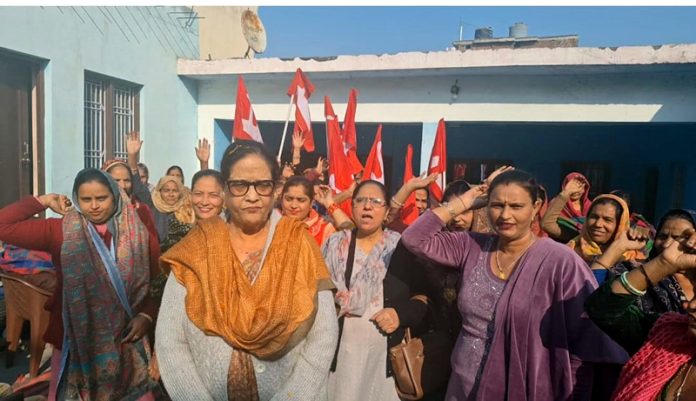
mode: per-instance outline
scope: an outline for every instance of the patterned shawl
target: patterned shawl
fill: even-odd
[[[101,172],[109,181],[115,204],[115,211],[106,224],[112,239],[111,244],[105,244],[94,226],[80,213],[77,194],[73,194],[74,209],[63,217],[63,244],[61,250],[61,257],[63,281],[63,320],[65,331],[60,377],[60,399],[78,399],[89,401],[136,400],[157,387],[148,375],[149,347],[144,338],[134,343],[121,343],[125,329],[135,309],[147,295],[149,276],[149,252],[148,231],[138,217],[135,209],[108,174]]]
[[[675,313],[666,313],[659,318],[650,332],[646,342],[624,367],[620,376],[619,383],[611,401],[651,401],[656,400],[661,391],[682,366],[696,356],[696,340],[688,331],[688,316]]]
[[[569,242],[568,246],[576,251],[586,262],[591,263],[603,253],[599,244],[595,243],[591,238],[589,234],[589,230],[586,225],[583,225],[580,235]],[[602,199],[611,199],[619,203],[622,208],[615,232],[613,236],[612,241],[617,238],[625,232],[629,230],[630,226],[630,212],[628,206],[624,200],[617,196],[609,194],[603,194],[594,199],[593,204]],[[641,250],[631,250],[624,253],[623,260],[646,260],[648,253],[648,249]],[[591,206],[587,211],[591,210]]]
[[[157,210],[162,213],[174,213],[174,216],[181,222],[187,224],[193,224],[195,221],[195,216],[192,204],[190,191],[183,185],[178,177],[170,176],[165,176],[160,179],[155,189],[152,193],[152,201]],[[179,200],[173,205],[169,205],[162,199],[160,191],[167,182],[172,182],[177,185],[180,195]]]
[[[339,317],[349,313],[358,316],[362,315],[374,297],[378,294],[385,276],[392,255],[400,238],[400,233],[385,229],[382,238],[364,258],[360,257],[361,252],[356,248],[353,271],[354,276],[351,280],[350,289],[346,288],[345,277],[346,265],[352,233],[349,229],[336,233],[329,238],[322,248],[323,253],[330,270],[331,278],[338,290],[335,296],[335,302],[340,308]],[[358,264],[364,267],[356,273]]]
[[[570,199],[568,201],[562,210],[560,216],[557,221],[559,225],[567,227],[579,233],[585,221],[585,217],[590,208],[591,202],[589,199],[590,184],[588,179],[584,175],[574,172],[569,174],[564,178],[561,190],[573,179],[577,179],[581,181],[585,184],[585,190],[582,195],[580,200],[581,206],[581,210],[577,210],[573,207],[573,203]]]

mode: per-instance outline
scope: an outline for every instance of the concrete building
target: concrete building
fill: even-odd
[[[124,135],[131,130],[140,130],[145,141],[141,159],[150,166],[152,181],[157,180],[171,164],[180,164],[189,178],[198,166],[193,150],[197,140],[197,84],[177,74],[177,59],[198,59],[201,47],[211,52],[225,51],[224,57],[241,56],[247,49],[238,44],[244,41],[239,28],[241,7],[230,7],[216,10],[218,17],[201,18],[197,11],[184,7],[60,7],[0,7],[0,178],[3,184],[0,200],[2,206],[24,195],[48,192],[69,193],[75,173],[86,166],[100,166],[105,159],[124,156]],[[222,50],[214,44],[220,38],[225,38],[229,46]],[[220,32],[222,20],[230,32]],[[199,39],[199,23],[203,34]],[[212,26],[203,28],[209,20]]]
[[[287,87],[296,68],[303,68],[318,89],[309,101],[318,152],[307,159],[326,153],[322,96],[329,95],[341,120],[350,87],[359,89],[357,113],[359,155],[364,159],[370,149],[378,122],[384,124],[383,145],[387,181],[393,192],[400,185],[407,143],[416,145],[417,172],[426,168],[437,122],[441,117],[447,120],[449,179],[457,173],[470,181],[479,182],[483,169],[488,174],[496,165],[511,164],[534,173],[553,195],[558,191],[563,177],[568,171],[582,171],[593,183],[593,194],[619,189],[630,192],[634,209],[652,217],[673,206],[696,205],[696,163],[692,156],[696,143],[696,44],[607,48],[574,47],[518,49],[489,49],[384,55],[339,56],[334,58],[285,60],[276,58],[234,59],[213,61],[179,60],[178,71],[181,77],[194,81],[198,96],[198,133],[215,141],[216,164],[229,139],[234,111],[236,76],[243,74],[264,139],[271,149],[278,149],[288,106]],[[290,153],[287,140],[285,154]]]
[[[461,51],[485,49],[500,49],[507,48],[511,49],[540,48],[577,47],[579,43],[579,35],[566,35],[542,37],[532,36],[528,35],[528,28],[526,24],[519,22],[509,28],[509,35],[505,37],[494,37],[493,29],[489,27],[479,28],[475,30],[475,36],[473,40],[461,40],[453,42],[454,48]]]

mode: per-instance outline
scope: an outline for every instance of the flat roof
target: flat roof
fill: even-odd
[[[354,77],[460,74],[487,75],[494,74],[599,73],[638,72],[696,72],[696,44],[676,44],[672,45],[607,47],[577,47],[555,48],[454,50],[426,52],[412,52],[378,55],[346,55],[333,57],[284,59],[278,58],[231,59],[207,61],[201,60],[179,59],[177,69],[179,76],[203,80],[228,77],[243,74],[250,79],[258,78],[271,79],[276,77],[285,79],[298,68],[318,79],[325,78],[330,79]]]

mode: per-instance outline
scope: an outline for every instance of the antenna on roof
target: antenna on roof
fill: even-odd
[[[267,43],[266,33],[263,25],[259,17],[254,11],[247,9],[242,13],[241,20],[243,34],[248,45],[248,49],[244,57],[249,58],[250,51],[252,50],[257,54],[263,53],[265,51]]]
[[[459,29],[459,41],[462,41],[463,39],[463,25],[461,17],[460,16]]]

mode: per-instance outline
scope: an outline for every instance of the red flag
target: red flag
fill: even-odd
[[[415,191],[408,196],[400,213],[401,220],[406,224],[409,225],[417,219],[419,215],[416,205],[415,196]],[[403,178],[403,184],[405,184],[414,177],[412,167],[413,151],[413,147],[410,143],[407,148]]]
[[[309,99],[315,88],[303,72],[298,68],[287,92],[288,96],[294,96],[295,110],[295,123],[293,131],[295,133],[301,131],[305,140],[304,147],[307,152],[313,152],[315,148],[313,132],[312,130],[309,106]]]
[[[241,75],[238,78],[238,82],[234,123],[232,135],[233,139],[247,140],[251,140],[262,143],[263,141],[251,103],[250,98]]]
[[[347,190],[351,185],[353,181],[349,163],[343,149],[343,144],[340,133],[340,126],[328,96],[325,96],[324,100],[325,106],[326,129],[327,137],[327,154],[329,165],[329,184],[333,190],[340,192]]]
[[[384,172],[382,150],[382,125],[379,124],[373,145],[366,161],[362,176],[362,181],[374,180],[384,184]]]
[[[435,181],[430,186],[430,195],[439,202],[441,203],[446,182],[446,167],[447,163],[446,158],[446,131],[444,119],[440,119],[437,128],[435,139],[431,153],[428,171],[428,175],[435,173],[439,174]]]
[[[352,173],[357,174],[364,169],[357,156],[357,137],[355,123],[355,119],[357,104],[357,89],[351,89],[344,119],[343,124],[342,136],[344,145],[344,149],[352,168]]]

